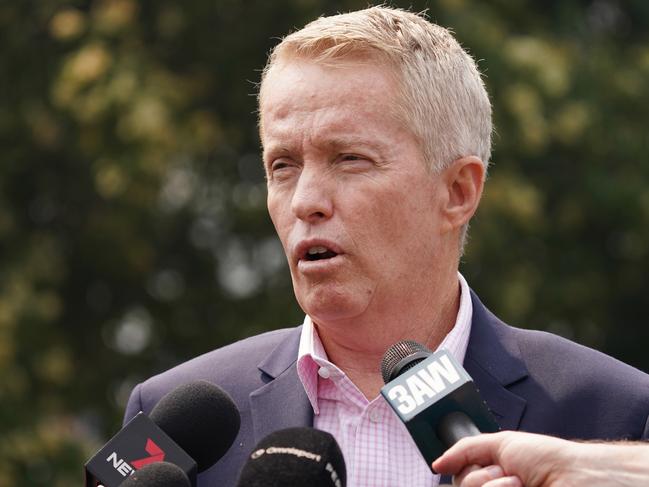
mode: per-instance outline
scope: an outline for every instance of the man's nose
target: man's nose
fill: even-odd
[[[321,220],[331,217],[333,209],[332,195],[329,178],[316,170],[304,168],[301,173],[294,191],[291,206],[293,213],[300,219],[309,223],[316,223]]]

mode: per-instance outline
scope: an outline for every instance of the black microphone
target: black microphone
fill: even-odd
[[[131,475],[122,483],[120,487],[191,487],[191,482],[183,470],[178,466],[172,463],[163,461],[149,464],[145,466]]]
[[[447,350],[441,349],[434,353],[419,343],[407,340],[396,343],[386,351],[381,364],[381,371],[385,385],[380,392],[405,424],[425,460],[429,465],[447,449],[463,437],[498,431],[499,427],[492,416],[469,375]]]
[[[328,487],[346,487],[346,470],[343,455],[333,435],[323,431],[305,427],[296,427],[276,431],[268,435],[258,443],[244,466],[239,478],[237,487]]]
[[[118,487],[131,475],[152,463],[166,461],[179,466],[194,487],[197,473],[207,469],[223,456],[237,436],[240,424],[240,415],[233,401],[227,393],[217,386],[206,381],[194,381],[180,386],[165,395],[152,410],[149,418],[140,412],[85,464],[86,487]]]

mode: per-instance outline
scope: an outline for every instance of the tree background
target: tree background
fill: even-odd
[[[130,387],[151,374],[239,338],[301,321],[283,255],[265,210],[265,188],[256,129],[255,86],[268,51],[284,34],[318,16],[366,7],[365,0],[194,0],[1,1],[0,6],[0,433],[0,487],[81,485],[83,462],[118,429]],[[461,270],[486,304],[508,323],[549,330],[604,351],[649,372],[644,294],[649,287],[649,136],[649,3],[642,0],[457,0],[419,1],[391,3],[418,11],[428,8],[431,20],[452,28],[461,42],[479,61],[494,105],[495,149],[483,203],[475,219]]]

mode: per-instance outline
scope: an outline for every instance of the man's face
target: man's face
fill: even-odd
[[[414,136],[395,118],[396,83],[387,70],[368,63],[349,63],[337,66],[321,66],[305,60],[291,60],[274,67],[265,79],[261,103],[263,157],[268,180],[268,209],[287,256],[296,297],[303,310],[319,323],[355,318],[368,311],[380,314],[397,306],[408,306],[412,298],[431,282],[440,235],[440,179],[426,171],[420,146]]]

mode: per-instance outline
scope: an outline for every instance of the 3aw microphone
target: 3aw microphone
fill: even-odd
[[[312,428],[296,427],[276,431],[268,435],[257,444],[242,470],[237,487],[346,487],[346,469],[342,453],[334,437],[329,433]]]
[[[395,344],[386,351],[381,364],[381,372],[386,385],[382,388],[381,393],[406,426],[428,465],[461,438],[500,430],[469,375],[447,350],[441,349],[434,353],[419,343],[412,341],[403,341]]]
[[[233,401],[227,393],[215,385],[206,381],[195,381],[178,387],[163,397],[153,409],[149,417],[140,412],[85,464],[86,487],[116,487],[122,485],[128,477],[149,464],[165,461],[179,466],[194,487],[196,483],[196,475],[209,467],[222,457],[232,444],[238,433],[240,425],[240,415]]]

